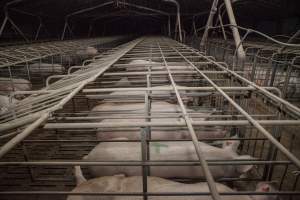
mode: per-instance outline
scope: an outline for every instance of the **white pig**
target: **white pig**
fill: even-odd
[[[48,74],[51,73],[64,73],[65,69],[62,65],[58,64],[46,63],[34,63],[29,65],[29,68],[32,73]]]
[[[75,53],[79,56],[86,57],[93,56],[97,54],[98,54],[98,50],[96,48],[89,46],[90,47],[85,47],[87,48],[79,50]]]
[[[277,191],[276,186],[275,188],[274,183],[270,182],[259,182],[256,186],[256,190],[254,191],[259,192],[273,192]],[[251,196],[253,198],[251,199],[258,200],[280,200],[280,198],[276,195],[255,195]]]
[[[13,98],[12,97],[12,101],[10,103],[9,97],[4,95],[0,95],[0,114],[3,114],[7,112],[10,106],[12,106],[16,103],[19,101],[17,100]]]
[[[151,61],[145,60],[133,60],[127,64],[133,64],[133,66],[131,67],[127,67],[127,71],[147,71],[149,65],[150,66],[151,66],[151,71],[158,71],[156,70],[162,71],[166,70],[166,66],[165,68],[164,63]],[[174,71],[178,70],[182,71],[183,69],[184,71],[193,70],[194,68],[187,63],[182,63],[179,65],[175,65],[173,66],[171,65],[167,67],[172,71],[173,69]],[[151,63],[153,66],[150,65]]]
[[[141,118],[122,118],[122,116],[118,116],[115,119],[116,115],[112,114],[114,110],[115,111],[122,112],[130,114],[143,114],[145,111],[145,103],[104,103],[99,105],[98,105],[92,109],[93,113],[89,116],[94,116],[98,110],[103,114],[98,113],[98,116],[104,116],[107,118],[103,120],[102,119],[101,123],[110,123],[133,122],[145,122],[145,119]],[[141,131],[139,127],[135,127],[131,128],[126,128],[126,130],[123,128],[98,128],[97,137],[99,139],[112,139],[118,137],[124,137],[135,140],[140,139]],[[190,138],[190,133],[186,130],[172,130],[172,128],[166,128],[170,130],[166,130],[165,128],[159,128],[153,127],[151,130],[151,139],[185,139]],[[152,116],[159,113],[180,113],[181,111],[180,106],[166,102],[162,101],[156,101],[152,103],[151,108]],[[211,131],[196,130],[196,134],[199,139],[208,138],[221,138],[226,135],[226,131],[212,127]],[[175,123],[184,121],[183,118],[155,118],[155,117],[151,119],[151,122],[168,122],[172,124]],[[205,120],[207,116],[212,114],[212,112],[205,113],[199,113],[199,115],[193,117],[193,121],[201,121]],[[187,111],[189,112],[193,111],[188,109]]]
[[[25,79],[19,78],[13,78],[12,80],[9,78],[4,77],[0,77],[0,92],[4,94],[4,95],[8,95],[12,92],[17,91],[26,91],[31,90],[32,86],[31,82]],[[25,97],[25,96],[20,94],[15,96],[16,98],[21,99]]]
[[[117,87],[130,87],[131,85],[127,77],[123,77],[122,79],[117,82],[116,82],[114,86]]]
[[[125,177],[124,175],[107,176],[91,179],[87,181],[82,174],[80,167],[76,166],[75,169],[75,174],[77,186],[71,192],[78,193],[96,193],[94,192],[103,193],[107,192],[112,193],[126,193],[143,192],[143,186],[142,177],[140,176]],[[176,182],[162,178],[149,176],[147,179],[147,191],[150,193],[170,193],[174,192],[183,193],[206,193],[210,191],[206,182],[195,183],[191,184],[187,184]],[[69,195],[67,200],[141,200],[144,198],[140,196],[103,196],[73,195]],[[195,196],[189,195],[187,196],[149,196],[148,199],[151,200],[212,200],[212,197],[209,195],[201,195]],[[256,198],[258,196],[238,195],[224,195],[221,200],[260,200]],[[220,183],[216,183],[217,191],[226,193],[227,192],[236,192],[227,186]],[[265,198],[265,200],[274,200],[267,197],[267,195],[260,196]]]
[[[153,97],[165,96],[169,97],[173,96],[175,98],[173,99],[167,99],[168,102],[174,103],[176,101],[177,103],[177,100],[172,85],[162,85],[160,86],[154,86],[152,87],[156,89],[163,88],[169,88],[172,90],[157,90],[149,91],[149,94]],[[145,95],[146,91],[119,91],[115,92],[112,92],[111,95],[137,95],[142,96],[140,95]],[[193,100],[193,98],[189,96],[188,97],[188,92],[184,91],[181,91],[179,92],[182,99],[185,103],[187,103]],[[130,85],[130,82],[129,83]]]
[[[97,145],[84,159],[88,161],[137,161],[141,160],[141,142],[105,142]],[[181,142],[150,142],[149,146],[150,148],[149,152],[151,160],[159,161],[160,160],[177,161],[198,160],[198,158],[193,145],[192,142],[183,141]],[[224,146],[221,148],[215,147],[199,141],[199,145],[203,153],[206,160],[230,160],[251,159],[252,157],[248,155],[238,155],[235,150],[236,150],[239,143],[238,139],[234,141],[228,141],[224,142]],[[201,178],[205,177],[200,166],[150,166],[150,175],[166,178],[170,178],[174,177],[181,178],[191,178],[196,177]],[[141,167],[137,166],[90,166],[89,169],[93,177],[106,176],[122,173],[128,176],[132,176],[141,175]],[[249,171],[254,166],[250,165],[210,165],[209,167],[212,174],[215,178],[232,177],[237,177]]]

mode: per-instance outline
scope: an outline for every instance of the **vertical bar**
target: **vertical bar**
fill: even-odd
[[[171,37],[171,27],[170,16],[168,16],[168,36]]]
[[[207,41],[208,35],[209,30],[212,25],[214,16],[216,12],[217,8],[218,0],[214,0],[212,4],[212,5],[208,19],[206,25],[205,30],[202,37],[200,44],[200,50],[204,51],[203,50],[205,49],[205,45]]]
[[[147,136],[146,129],[145,127],[141,127],[141,145],[142,161],[144,164],[147,160],[147,143],[146,138]],[[150,166],[147,166],[143,164],[142,167],[142,181],[143,187],[142,185],[143,191],[143,199],[146,200],[148,199],[147,193],[148,183],[147,185],[148,168]]]
[[[228,17],[230,22],[233,35],[236,47],[238,48],[237,51],[238,59],[242,62],[244,62],[245,58],[245,54],[243,46],[241,42],[241,40],[239,32],[237,27],[236,27],[237,25],[234,14],[231,2],[230,0],[224,0],[227,11]]]
[[[67,30],[68,22],[66,17],[65,22],[62,34],[61,39],[62,40],[64,40],[65,36],[65,34]]]
[[[202,151],[199,145],[197,137],[192,124],[185,107],[174,80],[171,72],[169,68],[162,50],[159,43],[158,42],[158,47],[165,66],[168,73],[169,79],[171,82],[176,95],[176,97],[180,106],[181,110],[182,113],[188,129],[192,139],[193,144],[195,148],[196,153],[203,171],[207,181],[209,189],[210,189],[212,198],[215,200],[221,200],[221,198],[217,190],[216,184],[212,175],[210,171],[207,163],[205,159]]]
[[[6,15],[1,26],[0,31],[0,38],[2,35],[8,20],[8,18]]]
[[[35,40],[37,40],[39,36],[40,31],[42,26],[42,22],[40,22],[39,26],[36,33],[34,41]]]
[[[24,39],[26,42],[30,42],[29,41],[25,35],[24,34],[19,28],[12,20],[12,18],[11,20],[8,16],[8,19],[12,25],[17,31]]]
[[[176,51],[198,72],[220,93],[223,97],[227,99],[230,104],[236,109],[261,133],[274,145],[288,158],[299,168],[300,168],[300,160],[295,156],[278,141],[256,120],[250,115],[231,98],[217,85],[208,77],[201,71],[192,63],[187,59],[177,50],[173,48]],[[238,78],[247,82],[252,86],[262,91],[266,94],[270,93],[266,91],[262,88],[250,82],[246,79],[235,72],[231,71],[207,57],[206,57],[201,54],[190,48],[191,50],[199,55],[205,59],[211,62],[221,69],[222,69],[228,72]],[[296,110],[300,110],[299,109],[293,105],[289,105],[292,107]],[[288,104],[288,101],[284,103]],[[281,101],[285,101],[283,100],[281,99]]]

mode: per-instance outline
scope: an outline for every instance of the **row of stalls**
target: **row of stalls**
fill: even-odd
[[[248,71],[240,70],[241,66],[230,64],[230,53],[213,45],[217,41],[212,41],[206,53],[165,37],[141,37],[108,49],[85,61],[83,65],[70,66],[64,75],[57,74],[39,84],[46,84],[45,88],[39,88],[11,106],[0,117],[1,146],[0,153],[0,191],[1,199],[74,199],[165,199],[236,199],[299,199],[299,138],[297,134],[299,125],[300,109],[283,98],[282,91],[273,85],[262,85],[255,79],[248,78]],[[220,54],[212,55],[214,51],[225,51],[224,60],[220,60]],[[245,66],[252,66],[251,59],[247,57]],[[279,64],[276,73],[282,68]],[[234,66],[239,66],[238,71]]]

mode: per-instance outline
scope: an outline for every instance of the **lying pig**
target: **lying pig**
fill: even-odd
[[[46,63],[34,63],[29,65],[29,70],[33,73],[47,74],[52,73],[64,73],[65,69],[62,65],[58,64]]]
[[[31,90],[32,86],[31,82],[25,79],[18,78],[14,78],[12,79],[4,77],[0,77],[0,92],[6,95],[9,95],[11,92],[16,91],[27,91]],[[23,96],[25,95],[16,95],[16,98],[20,99],[25,97]]]
[[[97,106],[92,109],[93,113],[89,115],[94,116],[98,110],[102,112],[102,116],[106,116],[106,119],[102,120],[101,123],[110,123],[133,122],[145,122],[145,118],[122,118],[122,116],[117,116],[118,118],[115,118],[116,116],[113,112],[114,111],[122,112],[130,114],[136,114],[143,115],[145,112],[145,103],[104,103]],[[112,139],[118,137],[125,137],[132,140],[140,139],[140,135],[141,129],[138,127],[133,127],[129,128],[99,128],[97,134],[97,139]],[[187,139],[191,137],[188,131],[184,129],[175,131],[170,128],[163,128],[151,127],[151,139]],[[153,116],[164,113],[168,114],[173,113],[181,113],[180,106],[166,102],[162,101],[154,101],[151,105],[151,111]],[[211,138],[222,138],[226,135],[226,131],[219,128],[212,127],[210,131],[197,130],[196,132],[198,139]],[[151,122],[168,122],[172,124],[175,123],[184,121],[183,118],[155,118],[155,117],[151,119]],[[212,112],[205,113],[197,113],[200,115],[192,117],[194,121],[202,121],[206,119],[206,117],[212,114]],[[193,111],[188,109],[188,113]],[[100,117],[101,114],[97,113]]]
[[[164,63],[151,61],[145,60],[132,60],[132,61],[128,63],[133,65],[132,67],[128,66],[126,70],[129,71],[146,71],[148,70],[148,66],[151,66],[151,71],[164,71],[166,70],[166,66],[165,68]],[[182,63],[179,65],[175,65],[173,66],[171,65],[167,67],[172,71],[183,71],[181,70],[187,71],[195,69],[187,63]]]
[[[0,115],[6,113],[8,111],[9,107],[13,106],[14,104],[18,102],[19,101],[13,98],[12,99],[11,103],[9,97],[4,95],[0,95]]]
[[[137,161],[141,160],[141,142],[105,142],[97,145],[88,155],[84,157],[84,160],[89,161]],[[161,160],[176,161],[180,160],[183,161],[198,160],[198,158],[193,145],[192,142],[186,141],[179,142],[150,142],[149,147],[150,160],[160,161]],[[238,140],[225,141],[222,148],[215,147],[199,141],[199,145],[203,153],[206,160],[232,160],[251,159],[252,157],[248,155],[239,155],[235,152],[239,144]],[[180,178],[203,178],[205,177],[200,166],[150,166],[150,175],[166,178],[171,178],[175,177]],[[89,169],[93,177],[106,176],[122,173],[128,176],[134,176],[141,175],[141,167],[137,166],[89,166]],[[209,167],[212,174],[215,178],[232,177],[237,177],[249,171],[254,166],[250,165],[210,165]]]
[[[100,111],[103,112],[110,112],[117,111],[128,112],[131,114],[137,113],[142,114],[146,113],[145,112],[145,103],[138,103],[132,102],[134,103],[128,102],[124,103],[120,103],[104,102],[106,103],[101,103],[94,107],[91,111],[94,112]],[[151,104],[151,112],[170,113],[181,113],[181,109],[179,105],[175,104],[173,104],[163,101],[153,101]],[[194,110],[188,109],[187,110],[188,112],[192,112]],[[108,116],[110,115],[105,115]]]
[[[96,48],[89,46],[90,47],[86,47],[85,49],[78,50],[76,53],[76,55],[83,57],[88,57],[93,56],[97,54],[98,54],[98,50]]]
[[[95,178],[87,181],[82,174],[80,167],[76,166],[75,169],[75,174],[77,186],[71,192],[78,193],[134,193],[143,191],[143,187],[142,176],[138,176],[126,177],[122,175],[107,176]],[[151,177],[147,177],[147,191],[150,193],[170,193],[174,192],[181,193],[205,193],[210,192],[208,185],[206,182],[195,183],[191,184],[186,184],[177,182],[157,177]],[[109,200],[140,200],[144,198],[140,196],[103,196],[73,195],[69,195],[67,200],[98,200],[102,199]],[[212,200],[212,197],[209,195],[190,195],[186,196],[149,196],[148,199],[155,200],[164,200],[168,199],[177,200]],[[221,200],[261,200],[256,198],[259,196],[238,195],[237,195],[224,195]],[[226,193],[227,192],[236,192],[227,186],[220,183],[216,183],[217,191]],[[260,196],[260,197],[264,197],[264,200],[274,200],[265,195]]]
[[[162,85],[160,86],[154,86],[153,88],[159,89],[160,88],[165,88],[167,87],[171,89],[172,90],[157,90],[149,91],[149,94],[152,98],[152,100],[156,100],[160,98],[164,98],[164,100],[170,103],[177,103],[177,99],[174,91],[171,85]],[[143,97],[146,93],[146,91],[116,91],[109,94],[113,97],[116,96],[134,97],[138,97],[143,99],[145,97]],[[184,104],[191,104],[193,101],[193,97],[189,95],[189,92],[187,91],[180,91],[180,96],[183,101]],[[126,87],[131,86],[130,81],[128,82],[122,82],[122,86],[121,83],[118,83],[114,86],[120,87],[118,86]],[[129,79],[124,79],[124,77],[122,80],[126,81]]]

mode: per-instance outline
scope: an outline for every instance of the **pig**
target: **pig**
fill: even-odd
[[[143,114],[145,111],[145,103],[137,103],[133,102],[133,103],[128,102],[124,103],[120,103],[104,102],[106,103],[101,103],[95,106],[91,111],[94,112],[98,111],[105,112],[120,111],[124,112],[126,111],[132,113],[138,113]],[[170,112],[175,113],[173,112],[181,113],[181,110],[179,105],[168,103],[170,102],[160,101],[153,101],[151,104],[151,111],[154,112]],[[193,111],[189,109],[186,111],[191,112]]]
[[[151,66],[151,71],[155,71],[160,70],[158,71],[165,70],[166,70],[166,68],[162,62],[157,62],[145,60],[133,60],[127,64],[129,64],[135,65],[133,66],[135,67],[129,67],[128,66],[127,71],[143,71],[147,70],[148,66]],[[180,70],[180,71],[184,70],[188,71],[189,70],[193,70],[194,68],[187,63],[180,63],[180,65],[171,65],[167,67],[171,70],[177,71],[175,70]]]
[[[10,107],[17,103],[18,101],[17,99],[13,98],[12,99],[11,103],[9,97],[4,95],[0,95],[0,115],[3,114],[7,113],[9,109],[9,107]]]
[[[82,180],[78,181],[79,184],[71,191],[74,192],[78,192],[82,193],[87,192],[97,192],[101,193],[108,192],[122,193],[139,192],[143,191],[142,177],[138,176],[126,177],[122,175],[116,175],[112,176],[108,176],[100,177],[86,181]],[[157,177],[148,177],[147,180],[148,192],[151,193],[183,192],[187,193],[198,192],[209,192],[208,186],[206,182],[190,184],[186,184],[173,181]],[[109,200],[141,200],[144,198],[141,196],[106,196],[108,197],[100,196],[91,196],[69,195],[67,200],[98,200],[102,199]],[[189,196],[184,196],[151,196],[147,199],[154,200],[163,200],[167,199],[178,200],[213,200],[210,196]],[[245,196],[240,195],[238,196],[224,196],[221,200],[252,200],[249,196],[243,195]],[[217,182],[216,184],[218,192],[233,192],[233,190],[226,186]]]
[[[128,63],[130,65],[126,67],[126,71],[128,72],[143,71],[148,71],[148,67],[151,66],[151,71],[156,71],[167,72],[167,69],[163,63],[156,62],[144,60],[134,60]],[[180,65],[169,65],[168,68],[171,72],[186,71],[195,71],[194,68],[187,63],[180,63]],[[183,73],[177,74],[179,73],[173,73],[173,77],[175,81],[188,81],[193,80],[193,78],[194,74],[188,73]],[[167,74],[164,75],[160,75],[158,80],[156,76],[152,77],[152,80],[155,81],[165,82],[169,80],[169,78]],[[136,81],[140,81],[144,80],[144,76],[129,76],[128,79],[131,82]]]
[[[103,103],[93,108],[94,113],[89,116],[94,116],[97,111],[103,111],[102,115],[106,117],[101,123],[105,123],[107,122],[111,123],[130,122],[145,122],[145,119],[141,118],[123,118],[119,116],[116,118],[112,118],[117,115],[110,114],[106,112],[112,112],[115,110],[132,114],[143,114],[145,111],[145,103]],[[132,128],[126,128],[126,130],[123,128],[99,128],[97,134],[97,138],[100,140],[108,139],[112,139],[116,137],[125,137],[132,140],[140,139],[141,132],[139,127]],[[186,130],[176,130],[176,132],[171,130],[167,130],[164,128],[159,128],[153,127],[151,130],[151,139],[185,139],[190,138],[190,133]],[[180,113],[181,111],[180,106],[172,104],[162,101],[156,101],[152,103],[151,108],[152,116],[159,113]],[[196,134],[199,139],[208,138],[222,138],[226,135],[226,131],[219,128],[219,129],[213,127],[211,131],[196,130]],[[152,118],[151,121],[154,122],[168,122],[172,123],[183,122],[183,118]],[[195,121],[202,121],[206,119],[203,115],[209,116],[213,113],[211,111],[206,113],[199,113],[199,116],[194,116],[193,119]],[[188,113],[193,111],[188,109]]]
[[[114,86],[117,87],[130,87],[131,85],[127,77],[123,77],[122,79],[117,82],[116,82]]]
[[[93,56],[98,54],[98,50],[96,48],[89,46],[87,47],[84,49],[83,49],[76,51],[76,55],[83,57],[88,57]]]
[[[163,97],[166,102],[173,103],[177,103],[177,98],[176,98],[174,90],[160,90],[162,91],[156,90],[152,90],[154,91],[149,92],[149,94],[152,98],[152,100],[156,100]],[[118,91],[110,93],[111,96],[129,96],[133,97],[137,96],[141,98],[146,94],[146,91]],[[181,91],[179,92],[182,100],[183,100],[184,104],[190,105],[193,101],[193,97],[190,96],[188,91]],[[129,79],[123,79],[125,78],[122,79],[124,82],[122,86],[121,83],[118,83],[114,86],[121,86],[126,87],[131,86],[130,81],[129,82],[125,82]],[[153,88],[158,88],[156,89],[163,88],[167,87],[171,89],[172,89],[172,85],[162,85],[158,86],[154,86]]]
[[[0,77],[0,92],[5,95],[7,96],[8,95],[12,92],[15,91],[28,91],[32,89],[32,85],[31,82],[25,79],[19,78],[12,78],[12,79],[4,77]],[[25,96],[20,94],[15,96],[17,99],[21,99],[25,97]]]
[[[106,142],[104,143],[99,143],[88,155],[83,158],[86,161],[137,161],[141,159],[141,142]],[[193,145],[191,141],[182,141],[180,142],[149,142],[149,148],[150,160],[160,161],[161,160],[175,161],[198,160],[198,158]],[[198,143],[203,153],[206,160],[230,160],[251,159],[252,157],[248,155],[237,155],[236,150],[239,144],[239,140],[231,140],[225,141],[222,148],[215,147],[211,145],[201,142]],[[201,166],[150,166],[150,175],[166,178],[203,178],[205,177],[201,168]],[[141,167],[131,166],[89,166],[89,171],[93,177],[108,176],[120,173],[123,173],[128,176],[134,176],[141,175]],[[212,174],[215,178],[228,178],[237,177],[250,171],[253,167],[253,165],[210,165],[209,167]]]
[[[65,68],[60,64],[44,63],[34,63],[29,65],[29,69],[32,73],[47,74],[56,73],[60,73],[60,74],[65,72]]]
[[[259,182],[256,186],[256,190],[254,191],[259,192],[276,192],[277,190],[275,185],[277,185],[273,183],[275,182]],[[253,195],[251,196],[253,200],[280,200],[279,196],[277,195]]]
[[[90,192],[107,193],[105,192],[114,193],[128,193],[143,192],[143,187],[142,176],[137,176],[127,177],[122,174],[111,176],[98,177],[93,179],[87,180],[85,179],[79,166],[75,166],[76,187],[71,192],[78,193],[86,193]],[[207,183],[203,182],[188,184],[181,183],[166,179],[152,176],[148,176],[147,179],[147,191],[150,193],[170,193],[174,192],[183,193],[206,193],[210,191]],[[67,200],[113,200],[140,200],[144,198],[141,196],[108,196],[68,195]],[[212,200],[212,197],[209,195],[190,195],[186,196],[149,196],[148,199],[153,200],[167,200],[165,199],[174,200]],[[221,200],[261,200],[256,198],[258,196],[240,195],[224,195]],[[232,192],[236,191],[225,185],[220,183],[216,183],[217,191],[221,193]],[[265,198],[265,200],[273,200],[266,195],[260,196]]]

